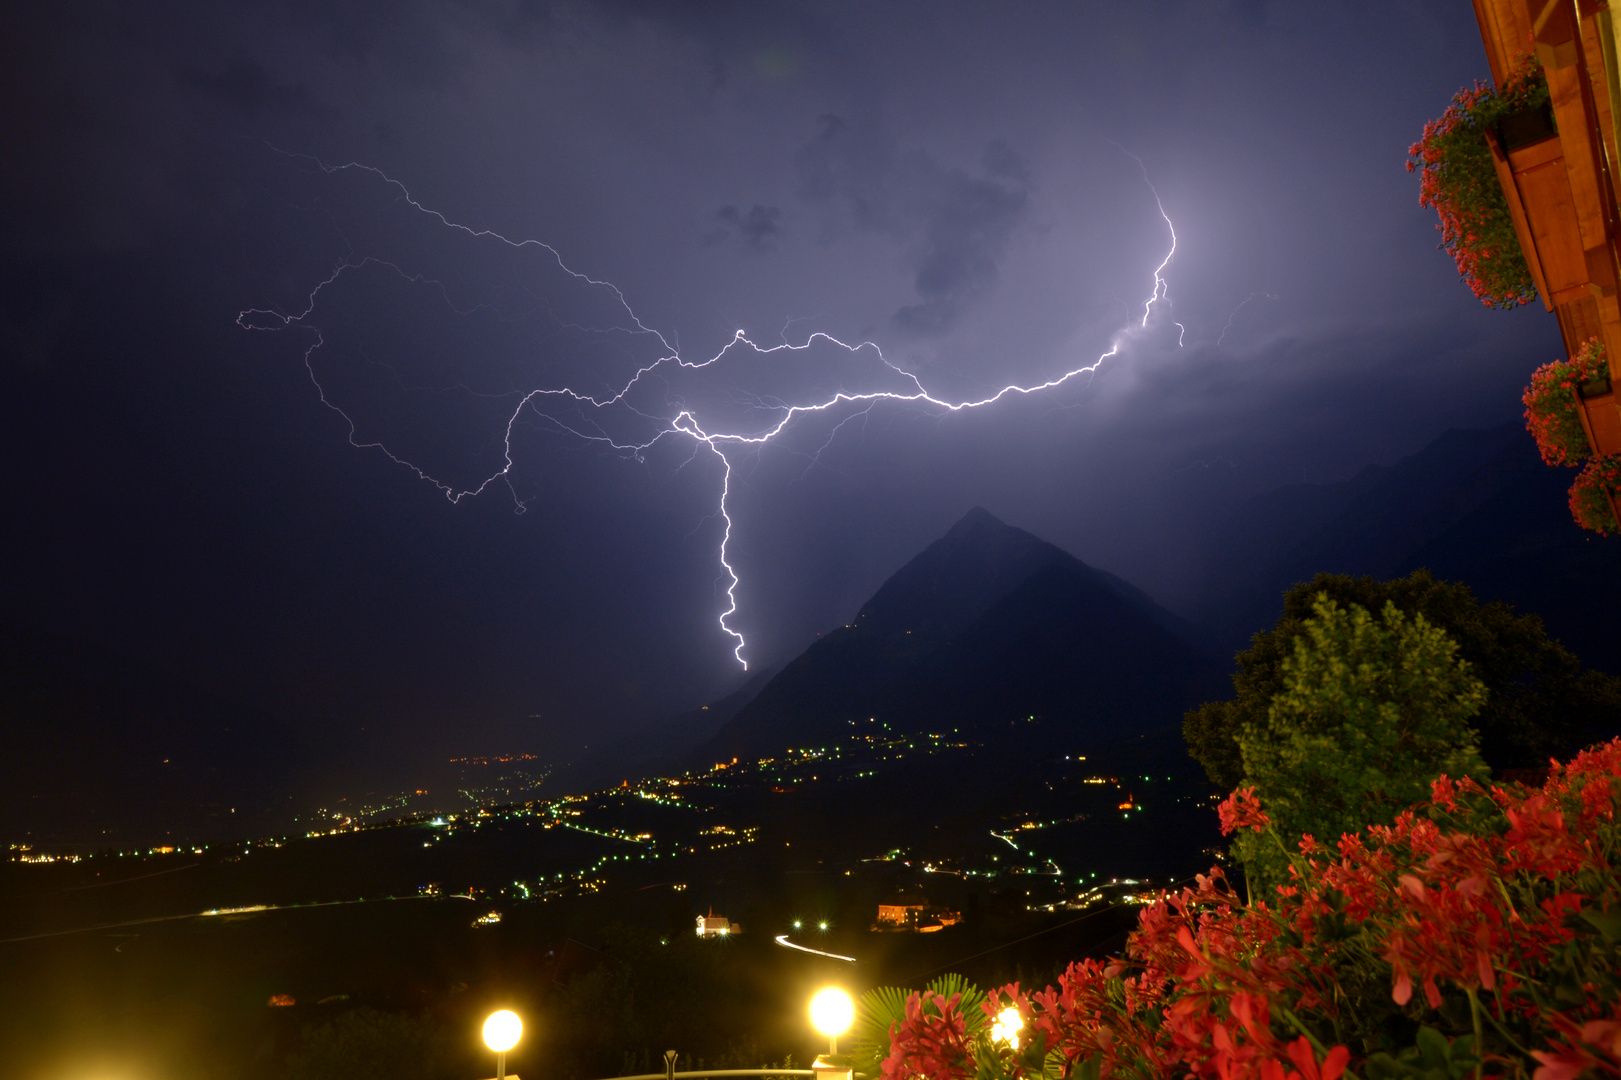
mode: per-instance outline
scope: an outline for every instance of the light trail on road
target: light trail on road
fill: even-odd
[[[261,914],[266,912],[300,910],[395,901],[449,899],[474,899],[466,894],[450,894],[444,897],[422,896],[383,897],[284,905],[254,905],[240,908],[212,909],[201,912],[153,917],[60,930],[48,931],[0,939],[0,945],[157,923],[235,915]]]
[[[782,934],[775,937],[776,943],[787,948],[811,954],[851,963],[857,963],[856,958],[845,956],[811,948],[793,943],[787,940],[788,934]]]

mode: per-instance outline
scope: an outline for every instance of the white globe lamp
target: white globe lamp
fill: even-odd
[[[829,1037],[830,1043],[829,1054],[837,1054],[837,1037],[849,1031],[854,1019],[854,1002],[848,993],[838,987],[827,987],[817,992],[810,1001],[810,1016],[812,1025],[816,1031]]]
[[[496,1080],[505,1080],[505,1055],[519,1040],[522,1034],[523,1026],[519,1017],[510,1010],[500,1010],[490,1015],[485,1021],[482,1032],[485,1044],[497,1054]]]

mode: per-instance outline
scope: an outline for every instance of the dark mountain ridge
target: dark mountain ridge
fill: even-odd
[[[1139,590],[976,507],[881,586],[850,623],[824,636],[782,670],[692,760],[699,761],[768,753],[835,737],[868,720],[888,724],[891,731],[948,730],[982,733],[1033,717],[1102,738],[1176,722],[1183,710],[1221,689],[1221,665],[1192,626],[1156,604]]]
[[[1226,521],[1213,524],[1214,539],[1207,552],[1203,599],[1193,605],[1194,615],[1212,625],[1229,648],[1244,648],[1251,634],[1270,627],[1279,615],[1284,590],[1321,572],[1393,578],[1424,566],[1440,579],[1467,583],[1482,600],[1500,600],[1542,617],[1550,632],[1591,667],[1621,671],[1621,625],[1612,614],[1621,606],[1621,543],[1582,531],[1570,518],[1565,494],[1575,472],[1543,465],[1522,425],[1512,422],[1495,428],[1448,431],[1417,453],[1384,468],[1369,467],[1352,479],[1335,484],[1290,486],[1240,503]]]

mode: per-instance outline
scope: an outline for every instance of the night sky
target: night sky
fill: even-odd
[[[6,622],[94,644],[270,714],[301,733],[429,754],[562,747],[664,717],[729,691],[743,678],[721,626],[720,459],[689,438],[667,437],[639,455],[608,446],[646,441],[686,407],[714,430],[761,432],[782,417],[776,405],[907,386],[899,367],[954,402],[1057,377],[1119,347],[1092,377],[967,413],[890,402],[806,416],[758,452],[730,449],[738,628],[755,667],[779,665],[851,613],[897,567],[975,504],[1129,580],[1174,609],[1196,598],[1200,524],[1215,508],[1284,483],[1333,481],[1417,451],[1445,430],[1514,420],[1529,370],[1560,351],[1556,323],[1540,306],[1493,313],[1463,286],[1404,165],[1406,148],[1459,87],[1489,75],[1471,5],[1462,1],[1315,4],[1166,0],[1144,4],[19,4],[0,15],[0,329]],[[690,365],[718,355],[740,330],[759,346],[802,345],[817,331],[872,349],[734,350],[702,369],[664,363],[609,411],[548,396],[513,428],[511,470],[459,503],[352,434],[379,443],[459,491],[501,469],[505,424],[523,392],[566,387],[601,398],[674,350]],[[1162,301],[1139,326],[1172,237],[1158,205],[1176,228]]]

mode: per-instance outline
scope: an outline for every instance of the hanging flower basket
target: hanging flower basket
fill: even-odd
[[[1569,503],[1574,519],[1579,526],[1606,536],[1615,535],[1621,528],[1617,518],[1616,498],[1621,491],[1621,455],[1592,459],[1578,476],[1570,489]]]
[[[1589,393],[1607,388],[1608,369],[1602,343],[1596,338],[1589,340],[1569,361],[1554,361],[1537,368],[1523,397],[1527,428],[1534,436],[1544,462],[1551,465],[1575,465],[1593,455],[1580,413],[1580,398],[1585,387]]]
[[[1536,298],[1536,286],[1521,248],[1486,138],[1486,131],[1525,127],[1529,117],[1552,132],[1547,80],[1533,56],[1508,78],[1500,90],[1479,82],[1471,89],[1460,90],[1442,116],[1426,125],[1421,139],[1409,148],[1408,171],[1421,171],[1421,205],[1437,210],[1443,247],[1453,255],[1459,272],[1478,298],[1489,307],[1512,308]]]

